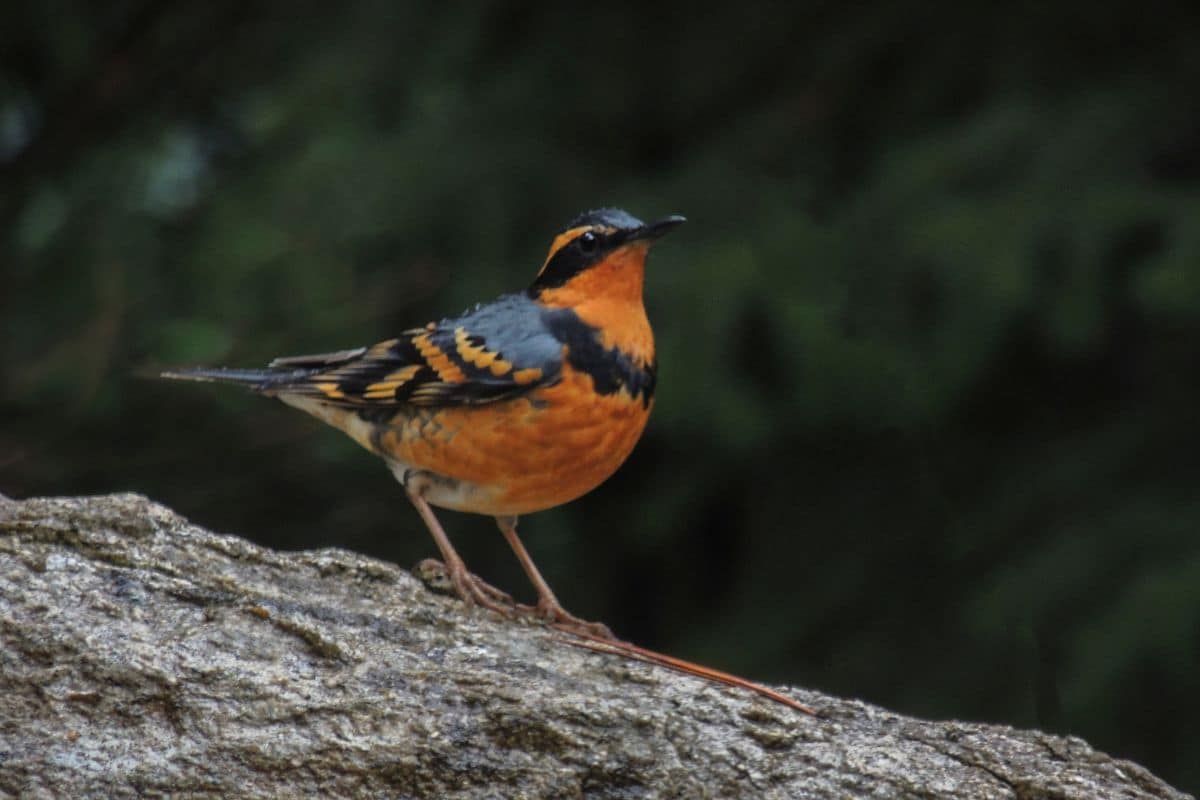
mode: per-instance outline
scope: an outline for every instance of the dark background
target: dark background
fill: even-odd
[[[158,383],[138,376],[169,364],[260,365],[273,356],[364,345],[529,282],[555,230],[581,210],[612,203],[645,218],[678,211],[692,220],[653,253],[646,294],[662,357],[659,400],[647,434],[624,469],[584,500],[524,520],[525,540],[566,606],[646,645],[754,677],[864,698],[911,714],[997,721],[1078,734],[1195,792],[1200,786],[1195,719],[1200,710],[1200,44],[1194,4],[906,3],[655,4],[636,11],[609,4],[186,2],[6,2],[0,42],[0,491],[16,496],[139,490],[206,525],[282,548],[348,547],[409,565],[435,549],[389,472],[347,439],[299,413],[234,389]],[[446,526],[475,570],[530,597],[515,563],[489,519],[445,513]]]

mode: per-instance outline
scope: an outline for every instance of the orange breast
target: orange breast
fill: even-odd
[[[396,419],[374,442],[392,460],[466,484],[453,490],[432,490],[427,496],[432,504],[457,510],[494,515],[519,515],[558,506],[587,493],[613,474],[629,455],[646,426],[651,408],[625,391],[600,396],[593,391],[591,378],[564,365],[562,380],[552,387],[536,389],[529,396],[489,405],[421,411]]]

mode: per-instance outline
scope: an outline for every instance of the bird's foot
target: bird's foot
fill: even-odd
[[[517,605],[509,594],[493,586],[462,566],[456,570],[435,559],[425,559],[414,566],[413,573],[430,589],[446,594],[455,594],[469,604],[473,603],[510,617]]]
[[[540,619],[563,631],[606,640],[618,641],[611,630],[603,623],[586,621],[567,612],[557,601],[543,598],[535,605],[517,604],[509,594],[493,586],[464,568],[457,574],[442,561],[430,558],[422,560],[413,569],[413,573],[431,590],[444,594],[455,594],[469,604],[477,604],[506,616],[512,616],[514,612]]]
[[[567,612],[559,603],[543,597],[535,606],[517,605],[517,610],[523,613],[543,619],[557,629],[572,633],[579,633],[589,637],[617,641],[617,638],[607,626],[600,622],[586,621]]]

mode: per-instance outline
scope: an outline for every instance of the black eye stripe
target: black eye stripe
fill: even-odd
[[[541,290],[561,286],[573,277],[601,260],[611,248],[612,242],[605,233],[592,230],[585,230],[566,245],[561,247],[553,254],[528,291],[530,297],[536,297]]]

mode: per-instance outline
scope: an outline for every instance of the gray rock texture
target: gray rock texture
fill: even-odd
[[[790,688],[781,689],[822,713],[815,719],[755,695],[647,665],[568,646],[561,635],[534,624],[509,621],[437,594],[394,565],[338,550],[282,554],[203,529],[140,496],[126,494],[82,499],[0,500],[0,797],[321,797],[508,798],[1184,798],[1136,764],[1113,759],[1078,740],[990,725],[910,719],[868,705]]]

